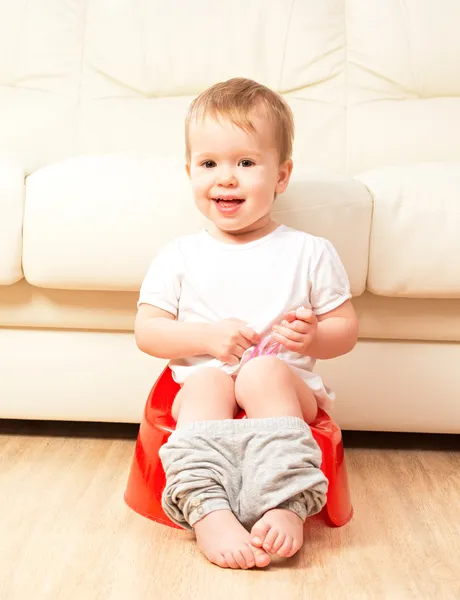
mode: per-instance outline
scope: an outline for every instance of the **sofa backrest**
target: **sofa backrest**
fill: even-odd
[[[365,0],[232,0],[217,3],[213,0],[115,0],[20,0],[2,3],[0,25],[0,155],[22,160],[27,175],[45,165],[76,154],[134,153],[159,153],[175,158],[184,156],[183,121],[190,100],[203,89],[217,81],[236,76],[251,77],[284,93],[294,111],[297,125],[294,158],[302,168],[337,174],[352,174],[380,166],[428,161],[460,160],[460,3],[456,0],[419,0],[371,2]]]

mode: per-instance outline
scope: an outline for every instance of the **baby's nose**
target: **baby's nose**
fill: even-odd
[[[218,175],[218,183],[221,185],[229,185],[235,183],[236,179],[234,174],[232,171],[228,170],[222,170]]]

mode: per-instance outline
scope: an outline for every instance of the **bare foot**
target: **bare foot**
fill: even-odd
[[[248,569],[254,567],[266,567],[270,562],[270,557],[263,549],[254,547],[250,544],[250,534],[239,522],[230,510],[219,510],[209,514],[194,525],[198,546],[209,561],[223,568],[242,569]]]
[[[303,543],[303,522],[295,513],[287,509],[272,509],[266,513],[253,527],[251,531],[251,541],[252,545],[265,550],[269,553],[278,555],[282,557],[291,557],[300,549]]]

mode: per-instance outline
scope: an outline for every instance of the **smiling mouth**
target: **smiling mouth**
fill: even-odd
[[[240,204],[245,201],[243,200],[245,199],[231,198],[214,198],[213,200],[219,204],[230,204],[228,205],[236,204]]]
[[[239,213],[241,205],[246,201],[240,198],[229,197],[227,198],[214,198],[215,205],[218,212],[222,215],[226,217],[233,217]]]

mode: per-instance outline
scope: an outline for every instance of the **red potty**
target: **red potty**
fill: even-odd
[[[128,506],[136,512],[159,523],[178,528],[164,513],[161,503],[161,498],[165,483],[165,475],[159,456],[159,449],[167,440],[175,427],[175,422],[171,415],[171,407],[180,386],[173,380],[171,370],[167,366],[154,385],[148,397],[138,436],[124,499]],[[340,527],[349,522],[353,515],[353,509],[351,504],[341,431],[328,414],[319,409],[317,418],[311,426],[312,434],[321,449],[323,457],[321,469],[329,481],[326,506],[323,510],[332,526]],[[241,411],[237,418],[243,418],[245,412]]]

